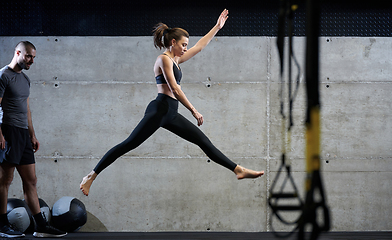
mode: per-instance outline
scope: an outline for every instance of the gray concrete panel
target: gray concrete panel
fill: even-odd
[[[392,67],[389,60],[392,53],[392,45],[389,38],[372,38],[350,37],[319,37],[319,50],[320,67],[319,80],[325,82],[378,82],[391,81]],[[293,40],[293,52],[301,70],[301,81],[303,78],[305,70],[305,61],[306,41],[306,37],[295,37]],[[276,38],[271,38],[270,46],[271,56],[271,81],[279,81],[279,57],[276,42]],[[285,40],[285,71],[288,71],[287,59],[288,55],[288,37]],[[298,72],[294,60],[292,61],[292,76],[294,81]],[[285,72],[285,81],[287,81],[287,72]]]
[[[204,82],[208,76],[210,77],[212,82],[217,82],[221,83],[228,82],[242,83],[251,82],[267,82],[269,61],[270,39],[266,38],[238,37],[234,38],[230,37],[217,37],[212,40],[208,46],[192,59],[182,65],[182,69],[186,74],[184,77],[184,81],[189,82]],[[189,46],[193,46],[200,38],[193,39],[191,36]]]
[[[328,195],[328,201],[330,202],[331,214],[333,221],[333,231],[347,231],[344,229],[351,229],[352,231],[367,230],[373,229],[378,231],[387,230],[389,231],[392,227],[391,204],[390,200],[392,196],[390,189],[391,177],[390,169],[387,171],[371,171],[373,167],[368,168],[368,163],[362,165],[367,171],[346,171],[344,170],[325,173],[324,181],[326,182],[326,191]],[[364,161],[352,161],[359,164]],[[392,161],[389,157],[388,162]]]
[[[392,115],[391,111],[392,101],[390,94],[392,87],[391,83],[367,83],[353,84],[355,83],[330,84],[321,86],[322,92],[322,111],[323,157],[327,159],[342,158],[387,158],[391,156],[392,137],[392,128],[391,121]]]
[[[392,56],[392,46],[390,38],[372,38],[350,37],[341,37],[339,38],[329,37],[320,38],[320,80],[330,82],[391,82],[392,66],[390,60]]]

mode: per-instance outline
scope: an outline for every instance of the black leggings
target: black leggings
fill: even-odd
[[[149,103],[144,116],[128,138],[108,151],[103,157],[94,169],[95,173],[99,174],[104,169],[114,162],[118,158],[128,152],[136,148],[153,134],[157,130],[162,127],[172,132],[182,138],[199,146],[210,159],[219,164],[233,171],[237,165],[230,160],[214,146],[204,133],[196,126],[180,114],[178,112],[178,101],[164,94],[158,94],[157,98]]]

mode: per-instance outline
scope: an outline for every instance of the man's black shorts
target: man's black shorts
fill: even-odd
[[[18,165],[26,165],[35,163],[35,159],[31,141],[28,129],[25,129],[7,125],[2,123],[1,127],[2,133],[6,141],[6,149],[0,149],[0,163],[6,162]]]

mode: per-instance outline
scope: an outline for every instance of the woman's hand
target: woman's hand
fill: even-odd
[[[219,17],[217,23],[217,25],[219,29],[223,28],[223,27],[225,23],[228,18],[228,13],[229,13],[227,9],[224,9],[220,16]]]
[[[201,115],[197,110],[194,110],[192,113],[192,114],[196,119],[198,123],[198,126],[201,126],[202,125],[204,120],[203,119],[202,113]]]
[[[187,61],[198,53],[202,51],[209,43],[220,29],[225,25],[225,23],[228,18],[228,10],[224,9],[220,15],[215,26],[204,36],[192,47],[185,52],[184,55],[181,56],[178,61],[179,64],[183,63]]]

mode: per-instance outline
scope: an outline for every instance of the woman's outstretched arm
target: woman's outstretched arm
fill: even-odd
[[[215,26],[203,37],[191,48],[182,56],[177,60],[179,64],[184,62],[188,60],[204,49],[209,43],[212,39],[223,26],[228,18],[228,11],[226,8],[220,15]]]

